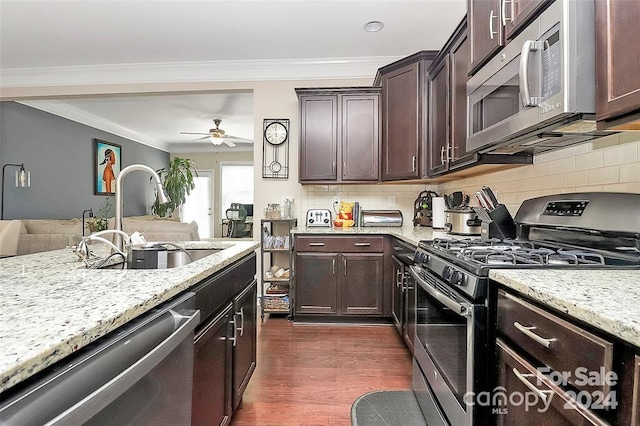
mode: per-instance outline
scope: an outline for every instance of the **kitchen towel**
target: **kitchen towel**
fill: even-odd
[[[444,197],[432,197],[432,227],[436,229],[441,229],[445,228],[445,210],[446,210]]]

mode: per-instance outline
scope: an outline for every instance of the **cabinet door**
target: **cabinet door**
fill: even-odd
[[[597,120],[609,120],[640,109],[640,61],[638,57],[638,49],[637,40],[640,40],[640,1],[633,1],[597,0],[595,4],[596,28],[596,79],[596,112]]]
[[[383,286],[383,276],[384,254],[380,253],[372,254],[345,254],[341,255],[342,264],[341,287],[341,313],[344,315],[363,315],[382,314],[383,306],[382,302]]]
[[[428,173],[430,176],[439,174],[448,170],[448,160],[450,141],[449,142],[450,110],[449,95],[450,87],[449,83],[450,71],[450,56],[448,55],[443,60],[441,66],[432,73],[429,83],[429,141],[430,153],[428,161],[430,166]]]
[[[232,361],[231,342],[228,338],[229,334],[229,319],[232,313],[232,306],[231,304],[196,334],[194,341],[194,367],[192,415],[192,424],[197,426],[204,425],[219,425],[228,422],[231,416],[231,396],[229,390],[231,386],[231,369]]]
[[[508,40],[516,36],[519,31],[527,23],[537,16],[540,11],[554,0],[502,0],[502,6],[501,15],[503,14],[502,22],[505,26],[505,36]]]
[[[324,96],[301,96],[299,100],[300,104],[301,129],[300,130],[299,181],[325,180],[337,180],[337,153],[338,131],[338,96]]]
[[[295,314],[337,314],[337,279],[338,257],[338,253],[297,253],[295,266],[296,270],[295,287]]]
[[[419,177],[419,169],[418,165],[419,147],[422,141],[420,135],[422,130],[421,121],[422,109],[420,103],[422,97],[420,81],[420,62],[407,65],[389,73],[382,77],[383,97],[383,103],[382,180],[393,180]]]
[[[235,298],[234,302],[233,325],[234,330],[233,351],[233,410],[235,411],[242,399],[243,394],[256,366],[257,330],[256,316],[257,304],[257,285],[255,280],[251,285]]]
[[[393,269],[393,288],[391,293],[392,295],[392,318],[396,327],[402,336],[404,332],[404,294],[403,287],[404,289],[403,272],[403,264],[397,259],[394,256],[392,265]]]
[[[466,166],[477,161],[477,155],[468,153],[466,148],[467,128],[467,96],[468,65],[470,61],[470,39],[465,31],[452,47],[450,54],[451,71],[450,92],[450,133],[449,138],[451,146],[449,169],[455,169],[462,166]]]
[[[474,72],[483,64],[493,56],[504,44],[504,38],[500,15],[501,9],[501,0],[468,0],[468,13],[471,42],[471,71]]]
[[[379,96],[375,95],[362,96],[350,95],[342,95],[341,100],[341,116],[342,120],[341,133],[342,166],[341,171],[341,180],[346,181],[379,181]]]

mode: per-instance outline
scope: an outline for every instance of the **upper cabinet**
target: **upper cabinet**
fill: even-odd
[[[420,161],[423,151],[426,147],[427,97],[427,70],[438,51],[422,51],[379,69],[375,81],[375,85],[382,85],[382,181],[388,181],[420,178],[426,175],[426,164]]]
[[[429,155],[425,160],[429,166],[428,171],[429,176],[435,176],[454,169],[471,164],[477,161],[477,154],[469,154],[466,149],[466,128],[467,124],[466,105],[466,84],[468,79],[467,72],[470,56],[470,44],[467,32],[466,19],[459,26],[450,40],[444,48],[429,70],[429,106],[428,137]]]
[[[640,64],[637,41],[640,40],[640,1],[631,1],[599,0],[595,2],[596,34],[596,113],[599,129],[640,130]]]
[[[299,178],[300,183],[329,183],[338,182],[361,183],[371,183],[379,180],[380,120],[380,88],[356,87],[352,88],[315,88],[295,89],[299,99],[300,127]]]
[[[474,73],[506,44],[507,40],[513,37],[529,22],[533,19],[554,0],[468,0],[469,34],[471,46],[470,73]]]

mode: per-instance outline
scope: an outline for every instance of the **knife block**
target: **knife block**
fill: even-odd
[[[505,239],[515,239],[516,235],[516,225],[511,215],[505,205],[500,204],[493,210],[478,209],[474,209],[478,213],[477,210],[479,210],[483,213],[477,215],[482,219],[481,230],[481,239],[488,239],[492,238]]]

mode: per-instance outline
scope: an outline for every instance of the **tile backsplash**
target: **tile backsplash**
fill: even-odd
[[[617,192],[640,193],[640,132],[623,132],[563,149],[535,156],[534,164],[444,183],[438,185],[438,191],[448,193],[459,190],[471,195],[484,185],[488,185],[497,193],[499,201],[507,206],[511,213],[515,214],[522,201],[530,198],[557,193],[586,192]]]
[[[419,193],[425,189],[447,194],[459,190],[471,196],[471,205],[476,204],[472,195],[484,185],[490,186],[497,193],[499,201],[507,206],[514,215],[523,200],[547,194],[593,191],[640,193],[640,132],[623,132],[564,149],[538,155],[534,159],[534,164],[456,180],[435,185],[417,184],[341,185],[302,185],[300,208],[302,213],[311,208],[327,208],[333,210],[333,200],[358,201],[363,209],[396,209],[402,211],[405,225],[411,225],[413,217],[413,204]]]
[[[389,209],[402,211],[403,217],[403,225],[412,225],[414,202],[421,191],[428,190],[437,191],[437,185],[399,184],[384,184],[382,185],[303,185],[302,190],[302,196],[300,207],[303,213],[312,208],[327,208],[333,211],[333,203],[335,199],[353,202],[359,202],[362,210],[384,210]]]

